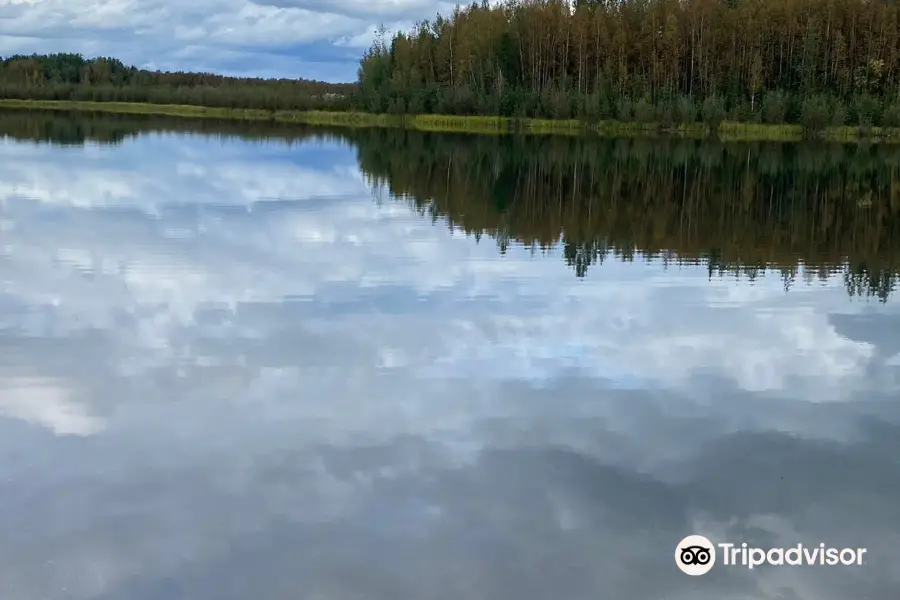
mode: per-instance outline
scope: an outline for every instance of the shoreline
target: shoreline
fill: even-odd
[[[130,114],[253,121],[270,121],[318,126],[357,128],[403,128],[427,132],[497,135],[519,134],[530,135],[598,135],[604,137],[639,137],[670,136],[701,139],[709,136],[709,127],[701,123],[665,128],[649,123],[605,121],[594,123],[577,120],[517,119],[506,117],[439,115],[382,115],[345,111],[274,111],[255,109],[234,109],[188,105],[110,102],[0,99],[0,109],[99,112],[118,114]],[[774,125],[726,122],[717,129],[718,138],[724,142],[795,142],[805,139],[802,125]],[[816,139],[841,142],[871,142],[900,143],[900,128],[869,127],[865,132],[856,126],[827,127]]]

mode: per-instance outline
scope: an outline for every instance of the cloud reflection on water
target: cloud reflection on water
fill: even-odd
[[[0,414],[0,458],[11,467],[0,488],[0,578],[10,598],[164,598],[313,597],[365,598],[464,597],[580,598],[610,589],[623,598],[865,597],[887,598],[900,581],[886,569],[896,544],[896,453],[897,393],[896,303],[850,302],[840,281],[785,293],[778,277],[750,283],[707,279],[707,269],[609,261],[581,281],[562,263],[519,248],[501,258],[489,239],[480,243],[413,214],[401,203],[374,203],[350,149],[324,144],[288,148],[191,137],[151,136],[101,151],[0,143],[0,203],[4,225],[0,258]],[[701,582],[687,581],[670,565],[674,543],[698,526],[710,536],[723,531],[785,543],[824,538],[831,544],[868,545],[872,564],[857,576],[799,570],[712,574]]]

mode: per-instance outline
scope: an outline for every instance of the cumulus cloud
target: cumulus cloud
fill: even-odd
[[[785,293],[778,277],[750,283],[708,279],[703,266],[663,271],[659,264],[609,261],[579,281],[558,255],[533,257],[521,247],[501,258],[488,238],[480,243],[413,214],[403,202],[375,203],[350,149],[322,143],[291,148],[189,137],[153,135],[107,150],[0,143],[0,383],[15,393],[0,396],[0,459],[11,466],[0,483],[0,583],[6,598],[295,598],[299,586],[320,598],[581,598],[614,588],[624,598],[796,598],[893,597],[898,583],[889,563],[896,532],[898,382],[891,323],[900,317],[895,304],[850,303],[839,281]],[[873,563],[859,572],[766,571],[750,574],[713,573],[700,589],[671,565],[675,542],[696,527],[714,535],[869,545]]]
[[[301,77],[333,81],[355,80],[357,62],[363,48],[371,44],[376,26],[382,23],[392,30],[408,28],[413,22],[451,11],[453,4],[431,0],[389,0],[328,2],[323,0],[259,0],[196,0],[190,3],[168,0],[2,0],[0,7],[0,56],[17,53],[78,52],[90,56],[115,56],[130,64],[151,69],[209,71],[226,74],[271,77]]]
[[[452,12],[456,3],[431,0],[384,0],[376,2],[372,2],[365,0],[345,0],[341,2],[332,2],[328,0],[260,0],[257,4],[273,6],[280,8],[296,8],[314,11],[331,11],[352,16],[362,16],[378,19],[387,19],[410,18],[415,19],[430,18],[440,13],[446,16]]]
[[[72,435],[85,436],[98,433],[105,428],[105,419],[91,415],[83,405],[73,401],[71,391],[55,382],[38,379],[18,377],[0,377],[0,384],[4,388],[0,395],[0,413],[33,424],[46,427],[58,435]]]

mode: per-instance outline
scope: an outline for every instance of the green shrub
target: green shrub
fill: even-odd
[[[674,103],[668,98],[661,101],[658,105],[656,111],[656,118],[658,123],[663,127],[670,128],[674,126],[677,122]]]
[[[751,123],[755,121],[755,115],[749,102],[741,102],[734,105],[729,112],[729,119],[732,121],[742,123]]]
[[[861,126],[871,126],[880,121],[881,104],[876,98],[868,94],[857,97],[854,103],[854,110],[857,123]]]
[[[884,127],[900,127],[900,102],[894,102],[885,107],[881,117],[881,122]]]
[[[830,124],[833,126],[844,126],[847,120],[847,110],[845,104],[837,98],[830,103]]]
[[[618,120],[624,122],[629,122],[633,121],[634,113],[634,107],[632,102],[627,96],[619,99],[616,109],[616,115]]]
[[[808,134],[814,134],[819,133],[825,129],[832,120],[832,110],[827,99],[821,95],[816,95],[803,100],[801,107],[801,123]]]
[[[725,119],[726,113],[724,100],[718,96],[714,95],[707,98],[704,102],[701,109],[701,115],[704,123],[708,125],[711,131],[716,131],[723,120]]]
[[[634,108],[634,114],[635,120],[641,123],[653,123],[656,119],[656,111],[654,106],[646,99],[641,99],[636,104]]]
[[[789,99],[786,94],[779,90],[774,90],[766,93],[763,100],[762,107],[762,115],[763,121],[767,124],[784,124],[787,115],[789,106]]]
[[[697,109],[694,100],[689,96],[683,96],[678,99],[675,108],[675,117],[679,123],[688,124],[694,124],[697,120]]]

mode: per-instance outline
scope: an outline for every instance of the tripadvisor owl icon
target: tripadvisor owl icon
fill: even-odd
[[[715,564],[716,557],[714,544],[704,536],[696,535],[689,535],[679,542],[675,551],[675,562],[679,569],[686,574],[693,576],[699,576],[708,573]]]

